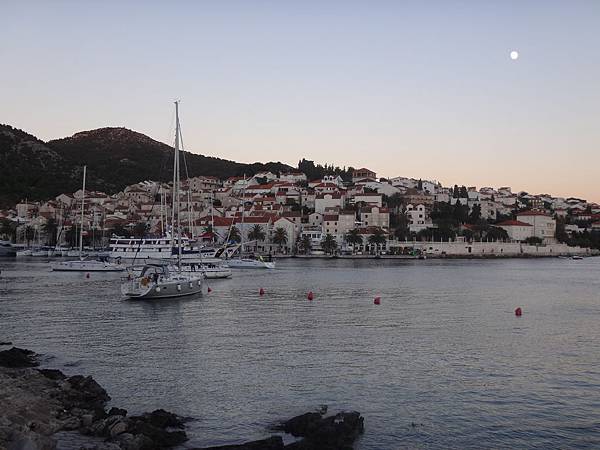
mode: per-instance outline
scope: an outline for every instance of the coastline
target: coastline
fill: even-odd
[[[111,396],[90,376],[77,375],[68,376],[58,369],[39,368],[39,355],[30,350],[13,347],[11,342],[0,342],[0,348],[11,346],[8,350],[0,350],[0,397],[2,404],[0,411],[0,450],[54,450],[58,448],[77,448],[81,450],[158,450],[182,446],[188,439],[185,429],[186,422],[196,419],[182,417],[162,409],[130,417],[125,409],[116,407],[106,408]],[[303,414],[273,425],[269,431],[290,435],[297,439],[285,446],[281,435],[273,435],[266,439],[238,444],[203,448],[194,450],[351,450],[354,442],[364,431],[364,420],[357,411],[343,412],[327,416],[327,407],[322,407],[317,411]]]

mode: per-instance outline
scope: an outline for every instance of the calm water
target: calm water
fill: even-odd
[[[136,412],[162,407],[198,419],[189,425],[190,446],[230,443],[267,436],[266,427],[274,421],[328,404],[331,410],[356,409],[365,417],[366,432],[357,449],[473,448],[600,448],[600,258],[582,260],[414,261],[279,260],[277,271],[236,271],[233,279],[211,281],[212,293],[194,298],[149,303],[120,300],[118,275],[52,274],[42,262],[0,263],[0,338],[56,357],[47,363],[71,373],[92,374],[110,393],[115,404]],[[524,308],[521,319],[513,315],[516,305]],[[315,291],[315,301],[306,301],[308,290]],[[376,294],[383,298],[380,307],[372,304]],[[261,286],[267,291],[264,297],[257,296]]]

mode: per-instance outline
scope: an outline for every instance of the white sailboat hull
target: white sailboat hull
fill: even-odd
[[[228,266],[232,268],[245,269],[275,269],[275,263],[270,261],[263,261],[251,259],[231,259],[227,261]]]
[[[202,292],[202,282],[203,278],[202,274],[192,275],[183,273],[172,278],[159,280],[156,282],[137,278],[127,281],[121,285],[121,290],[122,294],[131,299],[156,299],[180,297],[197,294]]]

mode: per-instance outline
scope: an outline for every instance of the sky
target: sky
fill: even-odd
[[[510,186],[515,190],[586,198],[600,203],[600,1],[480,1],[226,1],[0,1],[0,120],[47,140],[69,136],[75,132],[107,126],[124,126],[170,144],[173,140],[173,100],[181,99],[181,124],[187,151],[245,162],[281,161],[295,166],[301,157],[342,166],[367,167],[386,177],[405,176],[441,181],[443,185]],[[511,50],[519,51],[518,60],[510,60]]]

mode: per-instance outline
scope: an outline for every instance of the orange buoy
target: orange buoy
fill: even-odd
[[[517,307],[515,310],[515,316],[519,317],[522,316],[522,309],[521,307]]]
[[[307,299],[311,301],[313,300],[314,296],[314,295],[312,291],[309,291],[307,295]]]
[[[373,304],[374,303],[376,305],[380,305],[381,301],[381,298],[379,297],[375,297],[374,300]]]
[[[212,290],[209,286],[207,289],[208,294],[209,293],[213,291]]]
[[[265,290],[262,288],[260,288],[259,293],[260,296],[263,296],[265,294]]]

